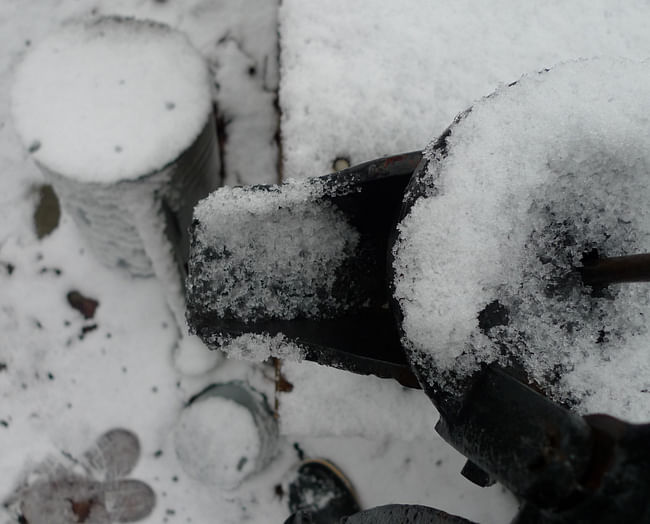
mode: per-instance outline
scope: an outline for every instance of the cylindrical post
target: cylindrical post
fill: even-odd
[[[46,39],[27,55],[17,71],[12,100],[16,127],[26,147],[58,195],[64,208],[74,221],[93,254],[105,265],[123,268],[133,276],[156,276],[162,281],[167,301],[181,332],[183,342],[179,347],[194,347],[187,339],[183,282],[189,249],[188,229],[195,204],[219,186],[219,158],[213,109],[211,74],[204,58],[191,45],[184,35],[162,24],[119,17],[106,17],[67,23],[60,32]]]

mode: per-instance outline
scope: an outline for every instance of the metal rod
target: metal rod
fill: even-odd
[[[604,287],[611,284],[630,282],[650,282],[650,253],[605,258],[601,258],[590,263],[579,269],[584,284],[593,287]]]

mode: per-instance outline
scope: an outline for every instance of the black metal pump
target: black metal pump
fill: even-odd
[[[188,319],[191,327],[203,340],[211,340],[221,335],[236,336],[245,333],[281,334],[303,347],[308,360],[362,374],[372,374],[384,378],[394,378],[404,385],[413,388],[420,387],[401,348],[398,330],[389,306],[389,292],[387,260],[390,233],[394,228],[399,215],[403,194],[414,170],[422,158],[422,152],[413,152],[367,162],[320,178],[326,186],[335,189],[325,197],[338,209],[360,234],[360,241],[352,262],[347,267],[355,267],[355,276],[342,278],[346,282],[353,278],[359,291],[366,299],[365,306],[338,316],[323,318],[303,317],[286,320],[270,314],[253,322],[220,316],[206,310],[202,305],[202,297],[188,294]],[[200,271],[190,256],[190,282],[193,270]],[[267,191],[269,186],[251,186],[252,191]]]
[[[223,317],[205,310],[199,297],[188,295],[188,319],[192,330],[207,342],[244,333],[282,334],[305,349],[305,359],[358,373],[396,379],[403,385],[423,389],[438,409],[441,417],[435,429],[446,441],[469,459],[462,474],[482,487],[499,480],[522,500],[522,508],[514,522],[518,524],[573,523],[650,523],[650,425],[632,425],[607,415],[581,416],[553,402],[526,383],[526,378],[517,368],[505,369],[495,365],[485,366],[465,382],[461,392],[452,394],[435,382],[435,371],[420,359],[412,359],[401,343],[399,310],[391,299],[392,280],[390,258],[397,223],[427,190],[419,181],[428,164],[419,151],[371,161],[319,179],[334,190],[326,197],[360,233],[361,239],[353,267],[364,267],[362,282],[357,284],[367,298],[363,306],[337,316],[284,319],[270,315],[250,321]],[[600,286],[615,282],[648,280],[650,267],[648,254],[611,260],[593,261],[584,271],[585,282]],[[443,154],[448,132],[433,147]],[[191,253],[190,258],[190,282],[193,266]],[[269,190],[264,185],[251,190]]]

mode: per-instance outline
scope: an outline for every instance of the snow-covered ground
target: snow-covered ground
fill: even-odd
[[[271,366],[228,361],[212,371],[185,376],[174,367],[172,354],[178,333],[159,280],[131,277],[124,271],[104,267],[87,248],[69,216],[63,213],[57,229],[40,239],[36,235],[33,216],[43,178],[18,138],[10,116],[10,92],[16,66],[24,55],[71,16],[113,14],[130,15],[162,21],[186,33],[211,66],[222,131],[224,173],[227,184],[271,183],[284,178],[326,174],[338,157],[355,163],[385,154],[421,149],[476,99],[523,75],[571,58],[609,55],[643,59],[650,56],[649,5],[640,0],[623,4],[606,1],[546,2],[543,6],[509,0],[486,3],[413,0],[397,3],[366,0],[361,2],[284,0],[279,9],[273,0],[4,0],[0,5],[0,175],[0,450],[0,499],[9,495],[24,476],[49,457],[70,466],[103,432],[121,426],[137,434],[143,452],[131,476],[152,486],[158,500],[153,513],[144,522],[282,522],[289,513],[279,488],[302,453],[330,458],[350,476],[365,508],[388,503],[416,503],[434,506],[484,523],[508,521],[517,507],[500,486],[480,490],[459,475],[464,460],[432,432],[437,414],[424,396],[393,383],[302,363],[284,363],[281,371],[294,390],[278,394],[281,438],[276,459],[230,492],[193,479],[183,470],[174,450],[174,437],[185,402],[211,383],[243,379],[273,400],[275,371]],[[73,290],[100,303],[90,319],[71,307],[66,297]],[[278,85],[282,149],[276,143]]]

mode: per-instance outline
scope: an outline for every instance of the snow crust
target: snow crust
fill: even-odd
[[[446,153],[429,146],[427,153],[430,163],[424,182],[430,196],[418,200],[400,226],[395,252],[396,295],[404,315],[405,341],[415,355],[432,359],[439,378],[468,375],[484,362],[520,363],[532,380],[555,399],[572,404],[581,412],[604,412],[635,421],[650,420],[647,392],[650,387],[649,334],[646,318],[650,313],[650,287],[645,283],[610,286],[600,296],[583,283],[577,271],[594,248],[603,257],[649,252],[650,248],[649,178],[650,162],[647,146],[650,136],[650,63],[609,59],[565,63],[541,74],[526,75],[515,86],[499,88],[495,94],[476,103],[469,114],[451,128]],[[481,313],[490,308],[502,311],[491,325],[481,325]]]
[[[43,41],[27,55],[17,71],[12,96],[16,127],[24,143],[37,162],[58,173],[81,181],[106,183],[136,178],[160,169],[173,160],[196,139],[211,112],[212,99],[210,73],[204,58],[191,46],[184,35],[161,24],[116,17],[67,22],[61,31]]]
[[[291,182],[267,188],[221,188],[199,203],[195,209],[195,223],[187,295],[197,302],[203,311],[216,313],[221,317],[250,321],[260,318],[278,318],[315,317],[342,310],[348,305],[333,295],[339,267],[354,253],[359,234],[346,220],[344,215],[324,198],[328,192],[320,180]]]

